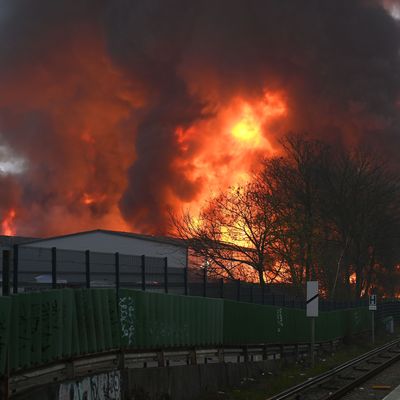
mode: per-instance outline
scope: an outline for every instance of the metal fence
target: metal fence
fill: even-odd
[[[122,287],[146,290],[154,290],[168,293],[170,291],[180,294],[187,294],[187,268],[169,266],[168,258],[128,255],[117,253],[105,253],[101,252],[68,250],[54,248],[25,247],[14,246],[12,253],[4,249],[2,261],[3,283],[3,290],[10,290],[15,293],[42,289],[68,287],[76,288],[83,287],[89,288],[94,287]]]
[[[2,286],[4,294],[39,290],[43,289],[68,287],[77,288],[105,287],[128,288],[186,295],[228,299],[245,302],[295,308],[305,308],[305,300],[279,290],[272,285],[262,287],[258,284],[245,281],[210,277],[206,269],[198,268],[186,268],[170,265],[168,258],[153,257],[142,255],[128,255],[117,253],[105,253],[101,252],[68,250],[53,248],[29,247],[14,245],[13,251],[3,250],[2,265]],[[320,311],[327,311],[364,306],[368,304],[364,300],[349,302],[335,302],[320,300]]]

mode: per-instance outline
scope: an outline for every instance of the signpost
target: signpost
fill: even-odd
[[[307,287],[306,316],[311,318],[311,343],[310,350],[311,366],[314,367],[315,363],[315,356],[314,352],[315,344],[315,317],[318,317],[318,299],[319,295],[318,290],[318,281],[307,281]]]
[[[372,325],[372,344],[376,343],[375,342],[375,312],[377,309],[377,295],[375,294],[373,294],[369,296],[369,310],[372,311],[372,319],[371,317]]]

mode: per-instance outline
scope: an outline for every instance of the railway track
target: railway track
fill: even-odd
[[[395,340],[380,347],[370,351],[347,362],[324,373],[309,379],[270,398],[267,400],[334,400],[339,399],[347,393],[361,384],[384,370],[396,362],[400,360],[400,339]]]

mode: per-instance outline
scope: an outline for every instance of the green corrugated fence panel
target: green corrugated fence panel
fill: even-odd
[[[297,336],[298,334],[298,341],[302,343],[311,341],[310,340],[311,330],[311,324],[310,320],[305,317],[305,311],[303,310],[298,310],[297,308],[295,315],[295,331]]]
[[[281,323],[281,327],[277,329],[278,336],[280,332],[281,338],[282,343],[294,343],[295,334],[297,337],[296,324],[296,314],[298,310],[291,308],[286,308],[282,307],[281,310],[282,316]],[[278,323],[278,314],[277,316],[277,325]]]
[[[279,343],[282,335],[286,335],[285,330],[288,329],[287,324],[288,317],[285,313],[284,308],[259,305],[248,303],[242,303],[234,301],[224,300],[224,343],[231,344],[274,343]]]
[[[175,344],[175,343],[179,343],[180,346],[184,346],[185,338],[184,330],[183,325],[184,310],[183,303],[180,298],[180,296],[173,296],[171,300],[173,305],[172,310],[171,308],[172,313],[171,317],[175,326],[179,326],[180,330],[172,328],[171,342],[171,346]]]
[[[101,298],[103,289],[92,289],[88,291],[91,295],[91,297],[93,308],[93,315],[95,331],[96,342],[96,346],[93,351],[96,352],[105,351],[105,337],[103,315],[103,310]]]
[[[366,330],[370,329],[370,325],[371,317],[369,310],[366,308],[359,308],[355,309],[346,310],[344,317],[344,322],[346,327],[345,332],[346,335],[352,335],[360,332]]]
[[[22,294],[14,295],[10,297],[12,312],[12,318],[10,327],[12,334],[10,348],[10,367],[12,371],[21,368],[28,368],[31,364],[31,358],[33,363],[36,361],[41,363],[41,350],[33,349],[32,343],[40,338],[37,336],[42,332],[36,332],[35,328],[38,324],[39,328],[41,323],[37,324],[32,320],[32,314],[31,310],[33,304],[34,294],[28,293],[30,294]],[[41,319],[41,315],[42,311],[41,306],[41,302],[35,306],[34,314],[39,314],[39,322]]]
[[[42,311],[41,315],[42,321],[42,361],[47,362],[62,358],[63,338],[62,311],[62,290],[52,290],[48,291],[42,292]]]
[[[121,346],[127,348],[137,346],[139,341],[138,337],[140,334],[137,326],[136,326],[138,302],[135,296],[136,292],[125,289],[120,289],[119,294],[119,314],[121,334]],[[146,317],[143,315],[142,320]]]
[[[19,333],[17,338],[18,342],[18,349],[19,357],[18,368],[26,368],[30,366],[31,356],[30,358],[31,348],[31,294],[26,294],[24,295],[15,296],[15,300],[19,302],[18,323],[19,328],[18,331]]]
[[[78,313],[75,292],[72,299],[72,306],[73,310],[72,321],[71,348],[71,354],[74,356],[84,354],[81,348],[82,333],[79,329],[78,320]]]
[[[5,365],[6,338],[10,331],[10,366],[12,370],[43,364],[59,359],[89,353],[99,352],[114,348],[144,348],[148,349],[229,344],[285,343],[306,342],[310,340],[311,319],[306,317],[305,310],[268,306],[224,300],[121,289],[118,300],[114,289],[63,289],[44,292],[14,295],[9,298],[2,298],[0,302],[0,374]],[[316,320],[316,340],[325,341],[361,332],[370,328],[371,313],[365,308],[320,313]]]
[[[18,295],[11,295],[11,306],[10,329],[10,353],[9,355],[10,369],[13,370],[17,369],[19,365],[19,349],[18,342],[17,338],[19,337],[19,302],[17,301]]]
[[[105,349],[108,350],[113,348],[112,340],[111,325],[109,305],[108,300],[109,294],[108,294],[110,290],[108,289],[103,289],[103,290],[100,297],[102,309],[103,311],[103,323],[104,337],[104,341]]]
[[[117,304],[116,292],[112,290],[107,291],[108,295],[108,307],[110,319],[110,326],[112,341],[112,348],[119,348],[121,345],[121,328],[119,319],[118,310],[119,304]]]
[[[188,323],[188,329],[189,333],[188,344],[189,344],[193,341],[199,342],[202,334],[200,329],[197,329],[197,325]],[[187,299],[188,305],[191,311],[192,312],[187,315],[187,320],[190,321],[190,319],[191,313],[195,314],[199,317],[200,317],[200,313],[198,305],[195,301],[194,297],[188,297]]]
[[[309,342],[311,333],[311,319],[307,317],[305,310],[267,306],[224,300],[224,344],[276,343]],[[328,312],[322,312],[316,319],[316,340],[321,341],[326,341],[363,331],[369,329],[370,317],[366,308]]]
[[[95,353],[97,350],[97,340],[95,320],[95,308],[93,302],[92,292],[93,288],[89,290],[84,290],[82,298],[84,303],[84,305],[86,312],[86,325],[88,344],[88,353]]]
[[[220,299],[194,298],[183,296],[139,291],[124,289],[120,291],[120,306],[122,341],[123,347],[154,348],[193,345],[222,344],[223,328],[222,322],[223,314],[223,303]]]
[[[40,292],[30,293],[31,305],[31,311],[30,315],[31,321],[30,325],[31,329],[31,365],[37,365],[42,362],[42,335],[43,337],[42,328],[42,296]]]
[[[63,357],[71,357],[72,353],[72,341],[75,339],[73,333],[73,320],[75,316],[75,306],[73,290],[71,289],[64,289],[62,292],[62,308],[63,330]]]
[[[138,312],[142,311],[146,314],[145,329],[147,331],[146,340],[142,342],[142,346],[150,348],[161,347],[163,341],[166,341],[168,333],[164,327],[164,319],[167,319],[171,304],[169,297],[165,298],[163,304],[159,303],[157,297],[152,293],[144,293],[140,296],[144,299],[145,306],[144,310],[139,309]],[[139,318],[142,319],[142,314],[138,314]]]
[[[6,367],[7,359],[7,355],[9,350],[10,336],[10,327],[11,305],[11,301],[10,297],[1,297],[0,300],[0,375],[4,375]]]
[[[88,347],[88,342],[87,321],[86,323],[87,318],[87,314],[86,303],[84,299],[84,295],[85,291],[84,289],[78,289],[74,291],[75,298],[76,312],[77,328],[78,330],[79,354],[85,354],[89,352]],[[78,346],[74,346],[74,350],[78,352]]]
[[[183,333],[182,331],[182,338],[184,345],[184,346],[188,346],[190,342],[190,330],[189,317],[191,312],[190,305],[190,301],[185,301],[187,302],[183,302],[182,309],[182,315],[181,320]],[[187,299],[190,300],[190,298]]]

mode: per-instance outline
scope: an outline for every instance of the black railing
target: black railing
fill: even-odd
[[[305,308],[305,300],[290,293],[290,287],[282,287],[271,285],[261,286],[255,283],[210,276],[205,269],[197,268],[189,269],[185,266],[173,266],[167,257],[161,258],[144,256],[135,256],[116,253],[103,253],[88,251],[62,250],[54,247],[50,249],[27,247],[20,247],[15,245],[12,252],[3,249],[2,266],[2,284],[3,294],[8,294],[11,288],[13,293],[51,288],[70,287],[74,288],[85,287],[102,287],[131,288],[169,293],[235,300],[244,302],[294,308]],[[327,311],[368,305],[366,300],[347,302],[336,302],[320,300],[319,306],[321,311]],[[10,283],[10,272],[12,272],[12,283]]]

